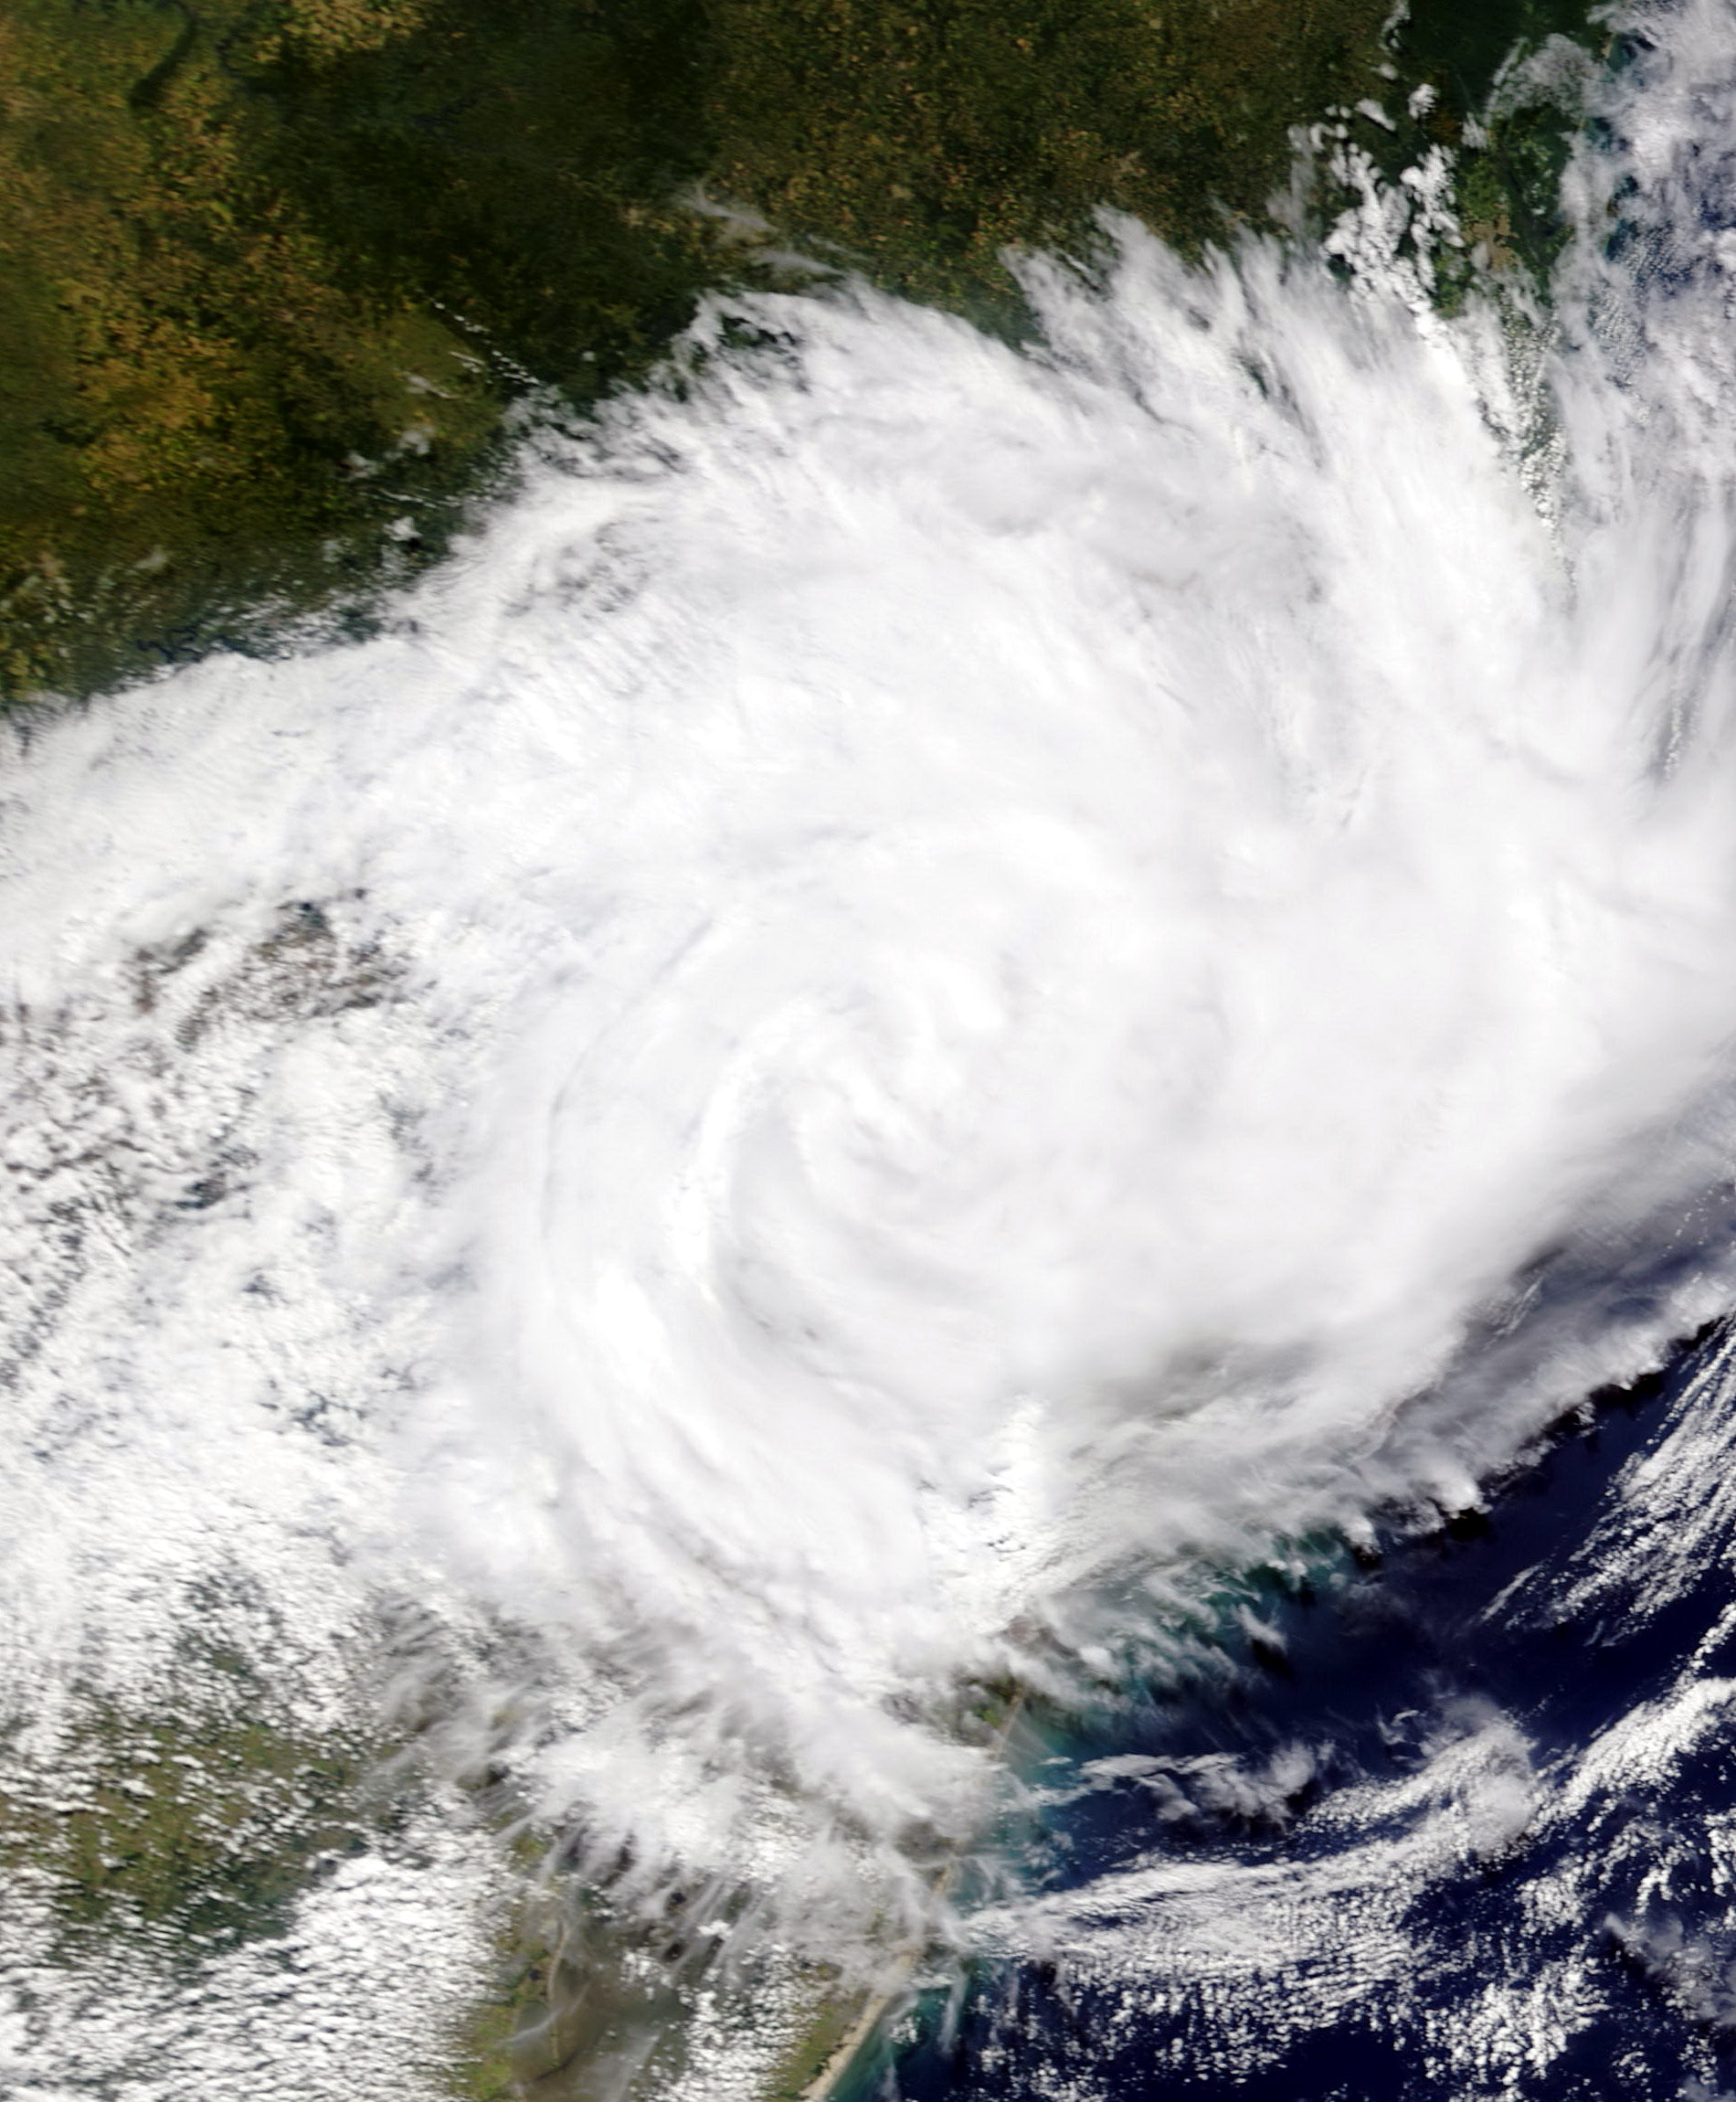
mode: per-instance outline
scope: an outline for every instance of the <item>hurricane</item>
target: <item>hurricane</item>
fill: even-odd
[[[1662,1381],[1667,1410],[1531,1560],[1472,1576],[1479,1645],[1494,1659],[1518,1630],[1638,1617],[1722,1570],[1729,1388],[1720,1325],[1736,1300],[1736,22],[1720,0],[1644,8],[1593,86],[1548,302],[1422,297],[1430,224],[1422,177],[1395,192],[1387,267],[1303,230],[1180,260],[1134,221],[1106,217],[1093,257],[1019,260],[1030,333],[1014,341],[840,277],[798,292],[715,295],[650,383],[581,424],[524,415],[513,484],[456,550],[356,638],[312,635],[272,658],[220,655],[6,727],[0,849],[8,1789],[78,1800],[77,1717],[135,1715],[204,1699],[213,1671],[247,1712],[340,1732],[357,1704],[416,1741],[427,1778],[408,1839],[341,1859],[288,1904],[286,2002],[259,1947],[213,1941],[202,1983],[114,1953],[54,1962],[51,1907],[19,1878],[0,2030],[7,2093],[432,2092],[417,2084],[429,1996],[457,1995],[481,1962],[504,1825],[552,1885],[601,1894],[618,1922],[668,1921],[673,1906],[750,1969],[775,1959],[868,1992],[937,1961],[956,1980],[969,2077],[936,2044],[899,2092],[1345,2094],[1330,2062],[1284,2057],[1349,2018],[1413,2040],[1392,2092],[1605,2093],[1570,2083],[1604,1965],[1664,1996],[1675,2057],[1634,2092],[1713,2095],[1731,2015],[1725,1947],[1642,1895],[1599,1896],[1588,1842],[1560,1837],[1730,1724],[1703,1626],[1617,1717],[1540,1752],[1518,1693],[1368,1695],[1401,1772],[1297,1713],[1301,1610],[1247,1573],[1372,1584],[1357,1575],[1391,1548],[1388,1597],[1423,1584],[1424,1545],[1485,1522],[1594,1396]],[[1539,1940],[1439,1988],[1453,2018],[1416,2011],[1417,1910],[1468,1875],[1511,1873]],[[1029,2000],[980,1991],[963,2032],[957,1980],[1046,1977],[1119,2012],[1067,2044]],[[1199,1720],[1228,1677],[1276,1689],[1259,1758]],[[758,2091],[721,2043],[661,2090],[697,2097]],[[1056,1869],[1068,1817],[1124,1821],[1103,1862]],[[1159,1693],[1206,1730],[1190,1750],[1127,1720]]]

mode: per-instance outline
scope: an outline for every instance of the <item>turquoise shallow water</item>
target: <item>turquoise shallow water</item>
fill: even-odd
[[[1400,2097],[1481,2091],[1487,2083],[1540,2098],[1603,2096],[1614,2077],[1640,2097],[1713,2096],[1730,2085],[1731,1938],[1728,1874],[1731,1762],[1729,1512],[1720,1481],[1731,1417],[1729,1338],[1714,1330],[1634,1392],[1607,1396],[1475,1520],[1383,1545],[1359,1573],[1311,1597],[1265,1599],[1266,1640],[1192,1693],[1154,1692],[1096,1737],[1064,1744],[1030,1776],[1041,1797],[1022,1857],[1036,1891],[1035,1921],[1008,1917],[956,1981],[919,2007],[905,2044],[858,2075],[862,2095]]]

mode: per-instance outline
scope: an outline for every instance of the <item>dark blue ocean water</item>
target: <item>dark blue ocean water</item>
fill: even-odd
[[[1318,1586],[1273,1583],[1258,1611],[1270,1632],[1197,1684],[1127,1705],[1095,1740],[1074,1740],[1026,1763],[1048,1789],[1021,1846],[1058,1926],[1053,1948],[983,1954],[906,2022],[897,2054],[863,2071],[858,2092],[911,2102],[957,2096],[1157,2098],[1235,2096],[1254,2102],[1357,2102],[1454,2095],[1708,2098],[1736,2088],[1736,1916],[1726,1835],[1736,1804],[1736,1732],[1720,1708],[1736,1655],[1720,1465],[1732,1393],[1720,1334],[1707,1334],[1639,1389],[1600,1396],[1591,1423],[1564,1432],[1481,1513],[1384,1543],[1383,1554]],[[1418,1833],[1453,1793],[1430,1770],[1490,1732],[1537,1807],[1459,1848],[1430,1851]],[[1189,1868],[1200,1872],[1180,1933],[1161,1928],[1166,1890]],[[1221,1903],[1227,1957],[1187,1952]],[[1586,1593],[1584,1557],[1597,1544],[1616,1561]],[[1129,1768],[1143,1755],[1144,1772],[1082,1770],[1108,1757]]]

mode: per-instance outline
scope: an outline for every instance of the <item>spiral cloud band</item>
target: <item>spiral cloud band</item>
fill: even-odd
[[[380,1600],[411,1598],[460,1643],[529,1630],[560,1676],[524,1757],[539,1807],[645,1874],[727,1874],[826,1910],[868,1857],[969,1838],[989,1799],[993,1757],[950,1725],[960,1687],[1011,1673],[1080,1693],[1153,1655],[1198,1574],[1409,1498],[1456,1508],[1557,1411],[1646,1366],[1727,1299],[1736,892],[1729,591],[1736,439],[1724,330],[1728,234],[1669,205],[1699,90],[1691,9],[1672,60],[1626,86],[1659,217],[1570,269],[1548,396],[1506,388],[1495,322],[1435,323],[1260,245],[1192,272],[1127,225],[1101,283],[1031,264],[1042,343],[1022,351],[867,292],[764,299],[702,316],[664,385],[617,402],[595,435],[531,439],[519,493],[369,641],[259,664],[217,659],[15,738],[5,784],[8,1344],[17,1396],[5,1545],[10,1651],[38,1686],[163,1672],[201,1585],[249,1599],[262,1669],[319,1674]]]

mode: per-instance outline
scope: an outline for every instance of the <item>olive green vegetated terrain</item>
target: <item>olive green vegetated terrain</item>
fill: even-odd
[[[464,495],[487,479],[504,404],[537,384],[580,406],[657,357],[706,286],[755,270],[736,228],[694,207],[704,193],[762,211],[780,234],[905,290],[988,314],[1011,307],[1002,244],[1077,239],[1097,205],[1117,205],[1190,244],[1258,207],[1284,172],[1288,124],[1370,84],[1381,0],[1233,0],[1165,9],[1127,0],[5,0],[0,43],[0,688],[86,687],[162,659],[265,634],[283,613],[353,598],[439,548]]]
[[[0,27],[0,676],[13,694],[44,682],[78,685],[249,632],[260,599],[302,607],[392,570],[440,540],[442,518],[475,478],[524,364],[581,398],[661,346],[710,270],[704,221],[668,208],[669,194],[694,171],[700,99],[684,56],[695,40],[683,0],[548,9],[508,0],[440,8],[422,0],[205,0],[190,10],[152,0],[9,0]]]
[[[42,1892],[59,1929],[62,1955],[123,1937],[172,1959],[192,1962],[237,1942],[282,1933],[292,1905],[317,1863],[361,1852],[401,1812],[376,1775],[370,1746],[361,1739],[296,1734],[279,1720],[245,1718],[212,1704],[185,1713],[132,1716],[93,1701],[61,1747],[49,1789],[37,1770],[15,1763],[0,1772],[0,1874],[28,1876]]]
[[[958,0],[916,7],[872,0],[721,0],[715,15],[723,32],[715,105],[719,179],[790,228],[842,242],[879,275],[916,293],[965,299],[995,283],[1003,246],[1075,241],[1096,207],[1126,209],[1188,248],[1223,232],[1227,214],[1254,218],[1286,175],[1289,128],[1334,101],[1368,92],[1385,5],[1379,0]]]

